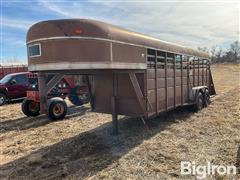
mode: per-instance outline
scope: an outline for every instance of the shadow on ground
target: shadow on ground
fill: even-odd
[[[3,133],[10,131],[19,130],[25,130],[31,128],[36,128],[50,123],[53,122],[46,117],[46,115],[39,115],[41,116],[33,117],[22,117],[17,119],[9,120],[2,122],[0,122],[0,132]],[[73,107],[68,108],[68,115],[66,119],[64,120],[66,120],[72,117],[84,115],[86,112],[90,110],[91,109],[83,106],[79,107],[75,106],[71,106]]]
[[[179,108],[157,118],[148,120],[149,129],[145,127],[140,119],[134,118],[123,118],[119,120],[120,134],[117,136],[112,136],[111,133],[112,129],[111,122],[106,123],[98,127],[87,132],[81,133],[76,136],[62,141],[58,143],[33,152],[29,155],[6,164],[2,165],[0,168],[0,178],[19,179],[40,179],[44,178],[51,179],[58,179],[66,177],[70,178],[79,177],[82,179],[93,175],[110,165],[135,147],[141,144],[143,141],[148,139],[165,129],[170,125],[179,121],[186,121],[193,113],[186,108]]]
[[[237,152],[237,156],[236,163],[237,173],[240,174],[240,144]]]

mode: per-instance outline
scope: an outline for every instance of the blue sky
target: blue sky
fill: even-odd
[[[0,33],[1,39],[1,52],[0,63],[19,61],[23,63],[27,62],[26,48],[25,43],[26,34],[29,27],[35,23],[44,20],[70,18],[89,18],[103,21],[117,25],[139,32],[144,33],[163,40],[173,42],[194,48],[201,46],[211,47],[216,45],[227,48],[232,41],[239,40],[239,15],[240,3],[237,1],[205,1],[203,2],[190,0],[186,1],[135,1],[77,1],[63,0],[59,1],[53,0],[11,0],[1,0],[1,29]]]

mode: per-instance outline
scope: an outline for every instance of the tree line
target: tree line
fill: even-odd
[[[227,62],[236,63],[240,63],[240,45],[239,41],[234,41],[234,42],[230,44],[229,48],[226,49],[228,50],[223,51],[222,47],[216,46],[212,46],[211,48],[203,47],[198,47],[198,50],[206,52],[210,55],[212,64],[213,63],[220,63]]]

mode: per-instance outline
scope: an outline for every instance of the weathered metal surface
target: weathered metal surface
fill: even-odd
[[[32,45],[38,43],[40,46],[41,56],[28,57],[29,69],[31,71],[61,70],[76,69],[146,69],[146,48],[152,48],[175,53],[197,56],[208,58],[206,53],[194,50],[178,45],[159,40],[139,33],[134,32],[102,22],[92,20],[80,19],[70,19],[68,20],[54,20],[41,22],[34,25],[29,29],[27,36],[27,44]]]
[[[151,47],[177,53],[193,55],[207,58],[208,56],[206,53],[190,49],[180,45],[159,40],[155,38],[135,32],[124,29],[113,25],[98,21],[85,19],[67,19],[63,20],[53,20],[40,22],[32,26],[28,32],[27,37],[27,43],[38,39],[55,37],[92,37],[113,40],[133,44]]]
[[[173,59],[170,58],[171,54],[166,53],[163,57],[164,64],[161,66],[157,66],[158,61],[153,61],[156,56],[155,54],[162,54],[165,52],[161,52],[154,50],[148,50],[148,65],[151,61],[151,67],[150,65],[146,72],[147,74],[147,91],[149,103],[148,112],[148,116],[156,116],[161,112],[170,110],[179,106],[193,103],[190,98],[192,89],[198,86],[201,87],[209,87],[208,80],[209,82],[209,77],[208,73],[209,65],[207,60],[201,59],[190,61],[185,59],[183,63],[182,55],[174,55]],[[180,58],[178,62],[176,58],[178,56]]]
[[[114,73],[93,75],[93,80],[91,85],[92,91],[92,95],[94,99],[94,111],[97,112],[108,113],[112,114],[112,106],[111,108],[112,100],[113,95],[116,99],[114,100],[117,104],[117,113],[121,115],[135,116],[143,116],[146,111],[146,109],[143,110],[142,104],[147,102],[145,101],[141,97],[141,104],[139,103],[137,94],[136,93],[134,87],[137,87],[137,92],[142,92],[142,96],[144,96],[145,89],[144,88],[145,84],[144,76],[144,72],[135,74],[136,79],[134,81],[134,86],[133,85],[130,78],[129,73],[120,73],[117,71]],[[115,73],[116,78],[113,78]]]

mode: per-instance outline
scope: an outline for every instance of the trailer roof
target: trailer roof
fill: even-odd
[[[40,22],[32,26],[29,30],[27,34],[27,43],[35,42],[41,40],[55,39],[63,37],[81,37],[101,39],[123,43],[130,44],[138,46],[144,46],[144,47],[157,49],[165,51],[177,53],[201,57],[205,58],[209,58],[208,54],[204,52],[191,49],[192,48],[185,47],[181,45],[160,40],[146,35],[132,31],[127,30],[123,28],[117,27],[117,26],[94,20],[84,19],[63,19],[61,20],[52,20]],[[44,29],[44,31],[41,30]]]

